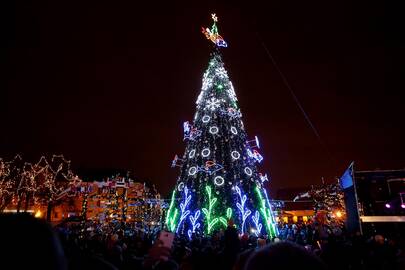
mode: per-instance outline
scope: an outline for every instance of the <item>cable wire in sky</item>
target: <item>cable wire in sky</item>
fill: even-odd
[[[266,54],[279,74],[282,79],[282,80],[286,87],[289,91],[299,109],[303,115],[306,121],[317,138],[320,144],[324,149],[328,156],[333,165],[335,162],[335,160],[326,145],[321,138],[316,128],[310,119],[292,88],[286,77],[281,70],[278,65],[274,58],[270,52],[267,46],[261,38],[259,33],[260,32],[256,31],[256,34]]]

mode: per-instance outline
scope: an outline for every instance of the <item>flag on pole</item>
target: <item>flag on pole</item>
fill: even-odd
[[[353,166],[354,162],[351,162],[351,163],[344,173],[341,177],[340,180],[340,184],[342,188],[342,189],[346,189],[352,186],[353,186]]]

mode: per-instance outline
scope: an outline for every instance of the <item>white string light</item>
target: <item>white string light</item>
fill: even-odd
[[[204,148],[206,149],[203,149],[201,153],[203,157],[208,157],[210,154],[210,150],[208,148]]]
[[[239,134],[238,133],[236,128],[232,126],[231,129],[231,133],[235,135]]]
[[[205,114],[202,118],[202,122],[204,123],[208,123],[210,120],[210,116],[206,115]]]
[[[210,126],[209,132],[212,134],[217,134],[219,130],[218,127],[214,126],[212,126],[211,128]]]
[[[244,171],[246,175],[247,174],[249,176],[251,176],[253,172],[252,171],[249,167],[245,167]]]
[[[188,158],[194,158],[196,150],[195,152],[195,149],[194,149],[190,151],[188,156],[190,157]]]
[[[216,176],[214,179],[214,184],[217,186],[222,186],[225,182],[224,178],[220,176]]]
[[[237,160],[238,159],[240,158],[240,155],[238,151],[232,151],[231,155],[233,159]]]
[[[229,89],[228,87],[227,92],[232,102],[237,102],[237,99],[234,89],[232,82],[230,80],[229,85]]]
[[[194,166],[193,166],[189,168],[188,174],[191,175],[191,176],[196,174],[197,170],[198,169]]]
[[[180,183],[179,183],[178,187],[178,191],[182,191],[184,187],[184,183],[182,182]]]

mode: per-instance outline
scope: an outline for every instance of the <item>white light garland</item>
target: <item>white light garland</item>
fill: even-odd
[[[212,126],[211,128],[210,126],[209,132],[212,134],[217,134],[219,130],[218,127],[214,126]]]
[[[191,175],[191,176],[196,174],[197,170],[198,169],[194,166],[193,166],[189,168],[188,174]]]
[[[188,156],[190,157],[188,158],[194,158],[195,154],[195,150],[194,149],[190,151]]]
[[[227,92],[231,100],[231,101],[236,102],[237,100],[237,99],[234,89],[232,82],[229,82],[229,86],[230,85],[228,89],[227,88]]]
[[[232,151],[231,155],[233,159],[237,160],[238,159],[240,158],[240,153],[237,151]]]
[[[203,157],[208,157],[210,154],[210,149],[206,148],[204,149],[203,149],[201,153]]]
[[[211,77],[209,77],[209,73],[210,72],[206,71],[203,76],[203,79],[202,90],[204,90],[204,91],[208,89],[212,86],[213,82],[213,78]]]
[[[204,123],[208,123],[210,120],[210,116],[206,115],[205,114],[202,118],[202,122]]]
[[[231,133],[235,135],[239,134],[238,133],[236,128],[232,126],[231,129]]]
[[[184,183],[182,182],[178,184],[178,189],[177,187],[178,191],[182,191],[184,187]]]
[[[249,167],[246,167],[244,170],[245,174],[248,174],[246,175],[251,176],[253,172],[252,171]]]
[[[216,186],[220,186],[224,185],[225,181],[223,177],[219,176],[216,176],[214,179],[214,183]]]
[[[207,71],[206,71],[203,76],[203,80],[202,87],[201,91],[197,99],[196,104],[199,105],[203,99],[204,95],[206,90],[212,86],[213,82],[213,78],[208,76],[209,72]]]

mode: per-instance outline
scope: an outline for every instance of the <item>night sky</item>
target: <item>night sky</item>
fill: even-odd
[[[367,2],[355,4],[350,1],[248,1],[244,4],[212,4],[208,1],[184,3],[149,1],[126,1],[19,1],[0,4],[2,35],[0,62],[0,157],[9,158],[21,152],[27,160],[36,161],[42,154],[63,153],[77,170],[115,168],[132,170],[138,178],[154,183],[166,195],[175,183],[178,171],[169,167],[173,156],[184,152],[182,123],[193,118],[196,100],[201,87],[202,75],[208,63],[211,44],[201,34],[200,27],[211,25],[210,13],[216,12],[219,18],[219,31],[230,46],[223,50],[224,61],[238,97],[248,135],[260,137],[264,159],[262,170],[271,176],[271,193],[280,188],[319,184],[322,176],[329,180],[341,175],[352,159],[359,170],[405,168],[404,85],[403,65],[405,58],[401,24],[393,12],[389,14],[385,7]],[[320,135],[321,143],[309,126],[265,51],[262,42],[267,46]]]

